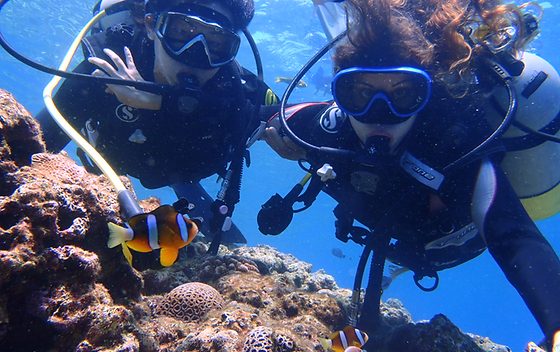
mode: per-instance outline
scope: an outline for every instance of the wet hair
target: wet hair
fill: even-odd
[[[232,13],[233,26],[233,30],[237,31],[245,29],[248,26],[254,15],[254,4],[253,0],[173,0],[148,0],[146,4],[146,13],[157,13],[169,10],[183,3],[195,3],[202,6],[213,3],[222,5]]]
[[[348,40],[338,46],[333,57],[335,72],[354,66],[395,66],[406,65],[421,68],[427,71],[435,81],[443,84],[448,92],[455,96],[463,96],[467,94],[472,78],[471,72],[479,46],[471,40],[471,33],[476,27],[485,26],[491,33],[511,25],[521,29],[525,28],[522,14],[518,7],[512,4],[504,5],[498,0],[346,0],[349,17]],[[517,53],[525,43],[520,41],[513,46],[513,54]],[[519,33],[520,38],[524,37],[523,33]]]

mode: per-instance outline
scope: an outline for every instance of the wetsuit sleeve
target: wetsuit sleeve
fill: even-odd
[[[67,120],[76,128],[83,125],[90,116],[91,112],[97,110],[95,107],[96,102],[92,98],[99,93],[103,93],[104,88],[98,84],[88,82],[78,79],[67,79],[60,87],[53,98],[56,107]],[[59,152],[69,143],[70,139],[55,122],[46,108],[43,108],[35,117],[40,124],[43,132],[43,139],[46,144],[48,150],[52,152]],[[95,70],[95,66],[84,60],[73,72],[89,74]]]
[[[472,210],[473,220],[482,233],[486,241],[489,251],[501,268],[512,285],[517,289],[548,339],[552,339],[554,332],[560,330],[560,261],[554,250],[538,229],[527,213],[498,163],[486,158],[482,161],[477,177],[473,195]]]
[[[279,98],[265,82],[258,79],[258,77],[249,70],[243,67],[239,66],[240,76],[243,82],[245,97],[250,100],[252,104],[256,105],[259,104],[263,106],[275,105],[279,103]]]

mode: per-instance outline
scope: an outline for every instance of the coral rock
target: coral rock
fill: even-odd
[[[220,293],[210,286],[202,283],[194,282],[187,283],[177,287],[167,294],[164,298],[158,305],[155,311],[155,315],[164,315],[176,318],[188,322],[197,322],[208,312],[214,309],[222,309],[225,303]]]
[[[196,334],[190,334],[185,340],[178,350],[179,351],[217,352],[224,352],[235,351],[238,343],[239,337],[238,333],[232,330],[218,331],[208,328]]]
[[[209,282],[214,281],[222,277],[234,272],[249,273],[247,272],[259,273],[259,270],[256,264],[252,260],[235,255],[225,255],[223,256],[212,256],[207,258],[201,265],[201,269],[199,275],[198,274],[199,281]]]
[[[30,165],[31,154],[45,152],[45,145],[42,139],[40,127],[38,122],[32,118],[28,111],[22,106],[16,102],[11,93],[4,90],[0,89],[0,163],[11,161],[18,166]]]

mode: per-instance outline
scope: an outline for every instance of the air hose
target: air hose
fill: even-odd
[[[109,180],[115,189],[118,195],[118,201],[121,208],[121,214],[127,222],[130,217],[143,213],[143,209],[139,206],[131,192],[126,188],[112,168],[104,159],[66,120],[58,110],[53,101],[53,91],[63,77],[54,76],[52,80],[48,83],[43,92],[43,98],[47,109],[54,120],[59,126],[90,158],[99,168]],[[106,11],[104,10],[93,17],[80,32],[74,40],[71,46],[61,64],[59,70],[66,71],[74,55],[80,44],[82,39],[96,22],[106,15]]]

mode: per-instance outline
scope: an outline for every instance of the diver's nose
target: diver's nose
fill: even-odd
[[[388,103],[385,99],[381,98],[376,98],[368,110],[367,114],[374,114],[381,117],[386,115],[393,114]]]

